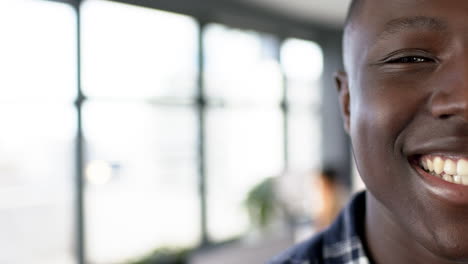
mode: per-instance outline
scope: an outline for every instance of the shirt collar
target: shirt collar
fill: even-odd
[[[363,244],[361,239],[364,235],[365,205],[365,192],[360,192],[354,196],[348,206],[343,209],[341,213],[335,221],[323,234],[324,241],[322,249],[322,252],[324,264],[367,264],[371,263],[368,258]]]

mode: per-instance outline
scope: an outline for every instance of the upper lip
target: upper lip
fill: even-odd
[[[468,137],[459,137],[451,136],[449,137],[440,137],[413,143],[406,145],[404,152],[407,156],[424,155],[430,155],[428,154],[455,157],[468,157]]]

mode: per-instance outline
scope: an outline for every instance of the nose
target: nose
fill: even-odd
[[[430,100],[431,112],[434,117],[439,119],[460,118],[467,122],[468,122],[468,65],[462,65],[458,64],[450,68],[452,69],[446,69],[446,74],[442,75],[439,75],[438,88],[433,93]]]

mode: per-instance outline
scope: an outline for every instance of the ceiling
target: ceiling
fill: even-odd
[[[346,15],[347,8],[351,0],[239,0],[248,5],[259,8],[263,8],[290,17],[304,21],[318,23],[334,27],[341,27]]]

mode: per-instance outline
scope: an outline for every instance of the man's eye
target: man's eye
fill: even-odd
[[[422,63],[434,61],[432,60],[427,58],[414,56],[406,56],[408,57],[403,57],[389,60],[387,63],[391,63],[395,64],[400,63]]]

